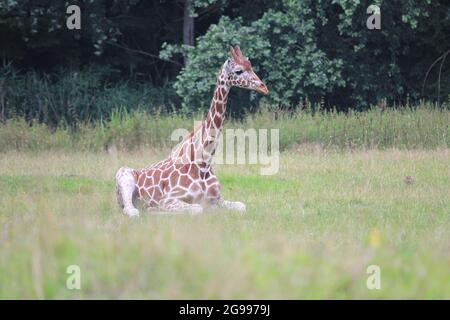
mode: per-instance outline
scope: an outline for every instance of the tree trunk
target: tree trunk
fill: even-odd
[[[194,46],[194,17],[190,17],[191,4],[191,0],[185,0],[184,7],[183,29],[183,44],[185,45]],[[184,59],[184,63],[186,66],[187,62],[187,56],[185,56]]]

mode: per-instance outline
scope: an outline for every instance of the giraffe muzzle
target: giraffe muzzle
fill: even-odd
[[[257,87],[256,91],[262,94],[266,95],[270,92],[269,91],[267,87],[264,83],[260,82],[262,83]]]

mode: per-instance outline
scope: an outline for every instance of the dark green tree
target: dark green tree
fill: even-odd
[[[384,99],[394,105],[425,98],[433,98],[432,92],[437,85],[437,73],[433,74],[428,83],[425,97],[421,97],[421,85],[428,68],[436,58],[449,49],[447,40],[450,33],[450,4],[445,1],[374,1],[381,8],[382,30],[369,30],[366,26],[368,6],[374,2],[346,0],[317,0],[295,1],[285,0],[276,8],[268,9],[260,18],[250,22],[238,17],[234,19],[224,16],[203,35],[198,38],[195,48],[164,44],[160,56],[167,59],[181,52],[188,55],[188,63],[178,75],[175,87],[183,102],[184,110],[207,107],[217,69],[226,57],[227,47],[231,44],[240,44],[244,52],[252,59],[271,90],[271,94],[266,99],[270,104],[285,105],[296,104],[306,98],[313,102],[324,101],[329,106],[365,108]],[[440,96],[448,96],[450,85],[448,80],[449,68],[441,69]],[[248,103],[238,108],[248,107]],[[250,94],[250,101],[255,98]]]

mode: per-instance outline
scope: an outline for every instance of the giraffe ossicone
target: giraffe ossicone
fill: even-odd
[[[139,200],[143,201],[149,210],[155,210],[173,213],[186,213],[197,214],[202,213],[205,206],[223,208],[243,212],[247,209],[242,202],[229,201],[221,198],[220,184],[211,167],[213,157],[218,145],[223,127],[227,104],[228,95],[231,87],[238,87],[253,90],[266,95],[268,91],[266,86],[253,71],[250,61],[242,53],[239,46],[230,47],[230,56],[220,69],[212,101],[208,113],[202,122],[174,148],[168,158],[144,168],[138,170],[127,167],[122,167],[117,171],[115,179],[117,200],[126,215],[130,217],[139,217],[139,212],[134,203]]]

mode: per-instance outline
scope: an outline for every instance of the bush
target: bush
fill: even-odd
[[[366,109],[384,99],[391,105],[418,103],[421,98],[435,99],[438,86],[438,67],[434,68],[425,86],[425,98],[421,93],[421,87],[428,68],[441,55],[448,50],[446,38],[450,30],[450,6],[444,1],[375,1],[381,8],[382,30],[368,30],[366,26],[368,3],[350,0],[316,0],[294,1],[284,0],[277,9],[268,9],[260,19],[246,24],[241,18],[231,19],[225,16],[215,25],[211,25],[208,31],[197,40],[195,49],[164,44],[160,56],[167,59],[180,52],[187,54],[188,63],[178,76],[175,86],[186,110],[195,110],[208,107],[218,68],[226,59],[229,45],[240,44],[242,51],[252,60],[258,74],[268,85],[270,93],[265,99],[272,105],[283,106],[294,106],[306,99],[314,103],[321,103],[330,108],[337,107],[341,109],[354,108],[358,110]],[[450,94],[449,68],[442,68],[440,87],[441,98]],[[260,97],[251,94],[248,99],[240,99],[240,105],[231,103],[231,109],[243,109],[252,107],[251,101]]]
[[[169,110],[178,102],[175,92],[170,86],[161,88],[152,87],[147,84],[137,82],[111,81],[114,71],[105,67],[89,66],[79,71],[62,69],[53,74],[42,74],[32,71],[22,73],[14,69],[10,64],[0,69],[0,111],[5,110],[0,115],[3,119],[13,117],[23,117],[28,121],[37,120],[53,127],[64,124],[72,127],[81,122],[90,122],[102,119],[108,119],[115,108],[125,108],[129,111],[140,108],[150,111],[155,111],[162,108]]]

